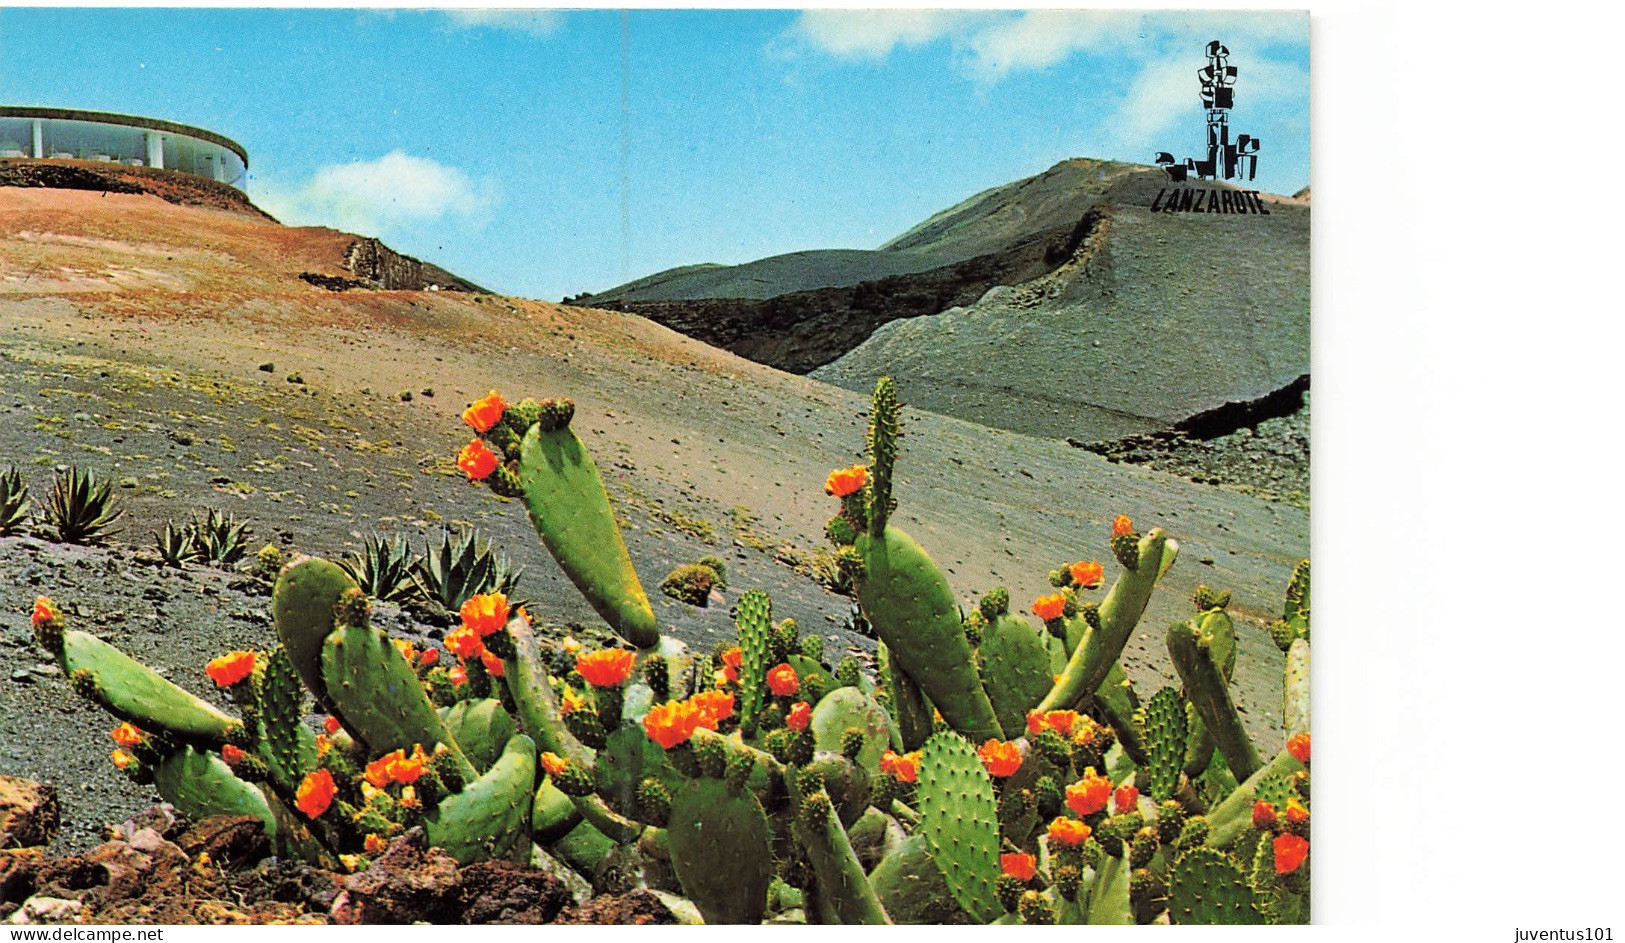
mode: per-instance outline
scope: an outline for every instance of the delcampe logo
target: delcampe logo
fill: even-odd
[[[1188,157],[1178,162],[1169,151],[1159,152],[1155,159],[1175,185],[1185,185],[1194,180],[1252,181],[1256,174],[1261,144],[1260,138],[1244,133],[1231,140],[1230,113],[1235,104],[1235,87],[1239,69],[1230,63],[1230,52],[1222,42],[1215,40],[1207,44],[1208,65],[1198,71],[1206,128],[1206,157]],[[1210,189],[1182,186],[1161,190],[1152,205],[1153,211],[1268,214],[1256,190]]]

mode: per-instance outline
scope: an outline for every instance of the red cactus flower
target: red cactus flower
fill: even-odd
[[[1045,713],[1044,720],[1047,727],[1064,736],[1071,735],[1080,716],[1075,710],[1053,710]]]
[[[1307,731],[1289,738],[1286,745],[1289,754],[1303,764],[1309,764],[1311,753],[1311,736]]]
[[[111,737],[119,747],[128,748],[133,748],[145,740],[147,735],[140,729],[125,721],[111,732]]]
[[[844,498],[864,487],[867,481],[867,467],[860,464],[843,469],[834,470],[827,476],[825,488],[827,495]]]
[[[1296,871],[1303,863],[1309,853],[1309,841],[1289,832],[1277,836],[1273,843],[1275,869],[1277,874],[1287,874]]]
[[[1300,825],[1308,821],[1310,817],[1310,812],[1298,798],[1290,798],[1286,806],[1285,816],[1289,823]]]
[[[1068,847],[1079,847],[1092,835],[1092,829],[1086,824],[1078,820],[1063,816],[1055,818],[1050,824],[1047,832],[1051,846]]]
[[[725,677],[728,682],[738,683],[743,657],[742,649],[737,645],[724,651],[721,657]]]
[[[1139,795],[1137,788],[1131,785],[1125,785],[1118,788],[1114,795],[1114,808],[1117,813],[1122,814],[1137,810]]]
[[[460,626],[447,633],[442,642],[448,650],[464,659],[477,658],[485,651],[484,643],[477,634],[465,626]]]
[[[1036,736],[1047,728],[1047,724],[1043,712],[1033,710],[1028,712],[1026,719],[1026,723],[1027,731],[1030,736]]]
[[[333,800],[336,790],[335,784],[331,774],[327,769],[320,769],[306,775],[296,791],[296,808],[307,817],[313,819],[317,818],[327,811]]]
[[[551,752],[543,752],[539,758],[540,765],[548,775],[555,777],[562,775],[569,767],[568,761],[563,757]]]
[[[809,703],[803,701],[794,703],[786,717],[786,726],[793,731],[804,731],[809,728],[812,710]]]
[[[227,744],[222,747],[222,759],[229,766],[234,767],[241,763],[245,756],[245,752],[238,747],[232,744]]]
[[[491,677],[500,678],[505,675],[505,661],[488,650],[481,652],[479,657],[487,672]]]
[[[1081,588],[1090,589],[1098,588],[1103,582],[1104,574],[1103,566],[1099,562],[1090,561],[1086,562],[1078,562],[1071,565],[1070,572],[1073,582]]]
[[[577,670],[588,683],[594,687],[607,688],[620,686],[630,675],[634,665],[635,655],[631,650],[621,649],[608,649],[587,654],[579,654],[577,658]]]
[[[504,628],[508,621],[510,609],[506,595],[501,592],[471,596],[460,608],[459,614],[463,625],[482,639]]]
[[[1036,875],[1036,856],[1025,852],[1001,853],[1000,860],[1002,873],[1023,882],[1031,881]]]
[[[781,663],[769,671],[767,677],[767,683],[770,690],[775,696],[792,696],[799,692],[799,680],[795,671],[788,663]]]
[[[419,659],[420,666],[427,668],[435,666],[439,662],[440,654],[439,649],[429,648],[422,653]]]
[[[508,406],[499,393],[493,390],[485,397],[474,402],[462,415],[463,422],[479,433],[487,433],[500,419]]]
[[[1254,827],[1263,830],[1273,829],[1277,821],[1277,811],[1272,803],[1263,801],[1256,801],[1252,811],[1251,821]]]
[[[35,601],[32,616],[32,625],[37,628],[43,624],[60,618],[60,612],[50,598],[43,596],[38,596]]]
[[[375,856],[383,852],[387,847],[385,840],[375,833],[369,833],[364,837],[363,850],[366,855]]]
[[[881,758],[880,767],[881,771],[903,782],[912,783],[917,781],[920,760],[922,756],[921,751],[900,755],[888,749]]]
[[[464,446],[459,453],[456,465],[473,481],[481,481],[490,476],[500,464],[498,458],[481,440],[475,439]]]
[[[393,754],[387,754],[366,764],[363,775],[364,780],[375,788],[383,789],[391,782],[390,772],[390,764]]]
[[[1012,742],[1000,741],[996,739],[988,739],[978,750],[978,755],[990,775],[997,778],[1005,778],[1014,774],[1021,766],[1022,758],[1019,748]]]
[[[1058,593],[1040,597],[1033,603],[1032,610],[1035,615],[1046,621],[1062,618],[1065,610],[1066,598],[1063,594]]]
[[[340,721],[335,717],[329,716],[324,719],[323,724],[324,731],[330,735],[337,734],[342,728]]]
[[[467,683],[467,677],[466,670],[460,665],[451,668],[448,672],[448,678],[453,686],[461,686]]]
[[[1110,779],[1098,775],[1091,767],[1078,782],[1066,787],[1066,805],[1080,816],[1087,816],[1104,810],[1110,800],[1112,788]]]
[[[665,750],[669,750],[689,740],[699,725],[700,716],[698,710],[691,704],[673,701],[651,708],[644,718],[644,725],[647,736]]]
[[[114,749],[110,754],[110,758],[116,768],[122,771],[127,769],[134,760],[132,755],[121,749]]]
[[[699,692],[687,700],[697,713],[699,718],[699,725],[711,730],[716,730],[720,722],[733,714],[735,705],[734,695],[715,690]]]
[[[1112,537],[1118,537],[1131,535],[1134,531],[1132,522],[1128,516],[1120,514],[1116,516],[1113,523],[1112,532]]]
[[[255,668],[256,657],[254,652],[235,651],[210,661],[206,667],[207,674],[218,686],[224,688],[237,684],[249,676]]]

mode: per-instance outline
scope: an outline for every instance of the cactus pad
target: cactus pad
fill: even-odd
[[[1168,883],[1168,910],[1171,923],[1194,925],[1253,925],[1265,923],[1258,895],[1247,881],[1241,865],[1227,855],[1212,848],[1198,847],[1184,852],[1170,865]]]
[[[440,709],[439,713],[448,732],[478,771],[488,770],[501,756],[507,743],[517,731],[516,725],[499,701],[493,698],[460,701],[451,707]]]
[[[842,687],[831,692],[820,701],[812,713],[810,728],[814,735],[814,743],[817,750],[843,752],[843,738],[848,730],[855,729],[861,733],[862,742],[853,760],[873,775],[878,774],[880,758],[890,745],[890,720],[885,710],[871,697],[856,687]]]
[[[774,665],[772,658],[772,638],[771,601],[767,594],[759,590],[750,590],[741,595],[736,607],[736,625],[742,656],[739,672],[741,724],[748,730],[753,726],[766,700],[765,682],[767,673]]]
[[[1150,763],[1146,770],[1146,791],[1159,802],[1171,798],[1178,785],[1185,754],[1187,735],[1186,717],[1182,700],[1172,687],[1164,687],[1151,698],[1145,709],[1145,745]]]
[[[460,791],[443,799],[435,812],[425,820],[426,837],[431,845],[442,849],[462,863],[491,858],[526,859],[530,852],[530,831],[526,826],[531,823],[536,774],[536,750],[534,741],[520,733],[509,740],[501,756],[488,772],[470,782]]]
[[[1043,637],[1023,618],[1006,612],[991,619],[985,629],[979,650],[982,679],[1005,739],[1017,738],[1024,731],[1026,714],[1040,702],[1053,686],[1050,651]]]
[[[149,730],[162,730],[203,745],[217,745],[224,742],[240,726],[239,722],[169,681],[96,636],[76,630],[67,630],[62,635],[62,669],[68,677],[84,676],[93,684],[96,698],[111,713],[120,719]]]
[[[932,736],[924,745],[916,787],[916,798],[920,816],[917,833],[923,836],[956,901],[974,919],[987,923],[1005,911],[997,896],[996,881],[1000,874],[997,805],[993,785],[973,746],[963,738],[949,731]]]
[[[160,795],[178,810],[195,821],[218,815],[248,815],[260,819],[265,825],[267,835],[274,840],[277,833],[277,822],[265,797],[259,788],[238,778],[227,764],[214,754],[183,746],[179,751],[164,759],[153,771],[154,784]]]
[[[916,834],[903,841],[896,851],[879,861],[869,875],[870,883],[885,910],[894,922],[900,924],[941,924],[966,922],[966,915],[950,892],[944,874],[933,861],[924,836]]]
[[[335,628],[334,610],[343,594],[358,587],[354,579],[337,564],[320,558],[298,555],[280,573],[272,591],[272,612],[279,637],[301,678],[325,708],[328,701],[321,666],[322,647],[327,637]]]
[[[667,838],[672,864],[686,895],[696,904],[708,924],[759,924],[766,910],[768,888],[774,873],[771,824],[757,799],[750,792],[731,793],[723,782],[712,778],[686,781],[673,794]]]

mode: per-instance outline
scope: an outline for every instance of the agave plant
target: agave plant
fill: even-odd
[[[158,552],[165,565],[181,569],[187,561],[195,559],[197,555],[196,535],[193,527],[190,523],[177,528],[172,522],[167,522],[164,531],[160,534],[156,534]]]
[[[210,509],[202,520],[194,519],[190,526],[195,536],[197,560],[228,568],[240,561],[246,554],[247,524],[238,522],[233,515]]]
[[[26,482],[19,471],[15,466],[9,466],[5,472],[0,474],[0,536],[18,533],[26,521],[31,503]]]
[[[523,568],[514,567],[484,541],[479,539],[475,530],[469,529],[454,536],[448,531],[442,531],[438,543],[427,541],[424,558],[413,564],[412,571],[419,593],[425,598],[451,611],[457,610],[472,595],[500,592],[512,596]]]
[[[400,601],[409,598],[417,588],[413,575],[414,566],[410,546],[405,538],[398,535],[390,537],[366,537],[360,552],[340,562],[340,566],[347,571],[366,594],[375,599],[385,601]]]
[[[44,509],[44,522],[60,542],[72,544],[100,544],[114,533],[108,528],[123,515],[124,509],[116,507],[111,487],[107,481],[99,481],[92,470],[82,470],[75,466],[58,473]]]

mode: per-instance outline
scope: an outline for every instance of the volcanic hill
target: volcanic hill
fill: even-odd
[[[457,418],[467,403],[494,388],[512,396],[569,396],[577,402],[575,425],[603,470],[636,566],[650,590],[674,567],[712,552],[728,561],[727,600],[752,587],[770,591],[776,611],[825,636],[834,655],[874,645],[844,628],[851,604],[812,578],[829,558],[821,532],[834,507],[821,489],[826,473],[861,455],[868,399],[857,360],[836,371],[852,389],[761,365],[631,314],[481,294],[433,274],[413,291],[356,270],[363,239],[324,228],[283,227],[247,204],[188,203],[149,193],[0,185],[0,453],[20,467],[40,501],[56,468],[78,464],[112,479],[126,514],[110,548],[67,547],[35,535],[0,539],[0,771],[62,786],[67,845],[79,846],[155,797],[117,775],[107,761],[109,718],[83,704],[32,644],[28,615],[35,595],[53,596],[74,625],[97,632],[201,695],[212,691],[203,663],[226,650],[273,645],[266,603],[219,569],[157,567],[153,531],[212,507],[250,522],[254,539],[334,558],[355,550],[367,533],[403,533],[417,545],[443,528],[474,524],[525,571],[520,588],[536,618],[562,632],[590,632],[597,619],[541,547],[520,506],[463,482],[452,459],[469,437]],[[1278,748],[1282,658],[1263,628],[1276,615],[1293,564],[1309,552],[1307,511],[1105,459],[1064,443],[909,407],[898,468],[896,520],[934,554],[963,602],[1000,583],[1020,602],[1048,592],[1047,571],[1083,557],[1111,561],[1106,542],[1114,514],[1168,529],[1184,547],[1124,656],[1146,694],[1172,679],[1159,628],[1186,617],[1198,582],[1234,590],[1241,639],[1236,694],[1262,750]],[[663,628],[707,648],[731,632],[727,604],[693,609],[652,593]],[[898,244],[942,247],[943,257],[981,251],[985,238],[950,214]],[[912,406],[940,404],[949,383],[899,369],[901,397]],[[1030,348],[1058,361],[1085,362],[1096,347],[1033,334]],[[380,605],[380,623],[407,637],[434,638],[441,629]],[[1203,357],[1201,337],[1186,335],[1161,346]],[[1155,245],[1153,222],[1143,218],[1121,228]],[[998,369],[1014,383],[1027,381],[1019,364]],[[1206,220],[1222,229],[1253,220]],[[1077,225],[1057,210],[1055,229]],[[1265,371],[1249,360],[1234,374]]]

